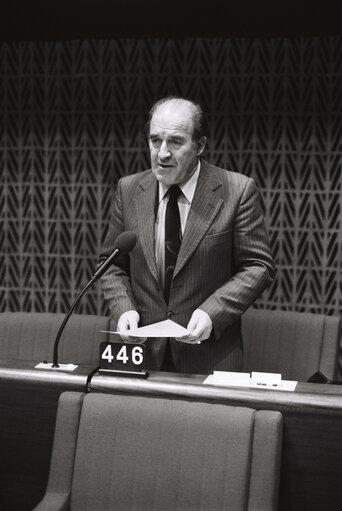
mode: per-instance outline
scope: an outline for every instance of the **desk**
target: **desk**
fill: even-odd
[[[284,435],[280,495],[280,511],[298,511],[315,510],[340,511],[342,498],[342,387],[335,386],[299,383],[295,392],[257,389],[214,387],[202,384],[204,377],[197,375],[155,373],[145,380],[94,375],[90,383],[90,391],[95,392],[128,393],[159,396],[163,399],[194,399],[221,402],[258,409],[280,410],[284,417]],[[43,496],[48,475],[58,398],[61,392],[68,390],[85,392],[88,375],[92,368],[80,367],[73,372],[54,372],[34,369],[34,363],[0,361],[0,450],[2,462],[0,469],[0,511],[30,511]]]
[[[79,367],[73,372],[63,372],[39,370],[34,369],[35,363],[0,360],[0,454],[2,463],[0,465],[0,511],[19,511],[30,510],[37,504],[44,494],[48,476],[58,400],[62,391],[71,390],[82,392],[86,391],[87,376],[92,368]]]
[[[258,409],[278,410],[282,412],[284,419],[283,453],[280,488],[280,511],[340,511],[342,507],[342,387],[339,386],[299,383],[295,392],[288,392],[275,390],[215,387],[202,384],[204,376],[164,373],[151,373],[147,380],[114,377],[94,376],[90,386],[92,392],[130,393],[134,394],[155,395],[165,398],[194,399],[219,402]]]

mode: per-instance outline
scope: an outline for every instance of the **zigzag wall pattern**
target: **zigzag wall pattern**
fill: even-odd
[[[113,188],[119,177],[148,167],[149,159],[143,132],[148,108],[158,98],[171,94],[190,96],[201,102],[206,110],[210,127],[210,141],[206,156],[212,162],[254,177],[260,189],[272,246],[277,265],[277,276],[273,285],[257,303],[258,307],[338,314],[342,311],[342,42],[340,37],[325,38],[273,39],[106,40],[92,41],[6,43],[0,44],[0,311],[64,311],[92,274],[109,218]],[[79,310],[88,313],[105,313],[105,308],[99,287],[84,297]]]

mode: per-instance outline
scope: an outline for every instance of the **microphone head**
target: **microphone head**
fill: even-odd
[[[135,247],[137,240],[137,238],[134,232],[130,231],[127,231],[123,232],[117,237],[114,245],[114,249],[119,251],[121,255],[127,254],[129,252]]]

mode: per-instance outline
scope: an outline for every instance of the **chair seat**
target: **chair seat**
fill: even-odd
[[[43,360],[52,361],[54,341],[65,315],[60,313],[42,313],[6,312],[0,314],[0,359],[18,361],[42,362]],[[59,362],[64,363],[70,363],[97,366],[99,361],[99,343],[108,340],[108,334],[101,333],[101,330],[109,331],[109,318],[104,316],[72,314],[62,335],[59,347]]]
[[[46,495],[35,511],[44,511],[66,509],[88,511],[114,510],[131,511],[142,510],[175,511],[224,510],[237,511],[261,509],[265,511],[277,509],[277,502],[282,430],[282,417],[279,412],[267,411],[256,411],[248,408],[193,401],[166,399],[148,396],[89,394],[82,398],[76,393],[64,393],[60,400],[53,453],[48,486]],[[70,413],[70,400],[74,400],[75,408],[81,410],[79,426],[77,430],[77,412],[73,414],[74,427],[66,426],[65,399]],[[65,469],[66,455],[69,459],[73,470]],[[67,454],[63,456],[58,454],[61,446]],[[74,462],[71,455],[75,449]]]
[[[338,375],[338,362],[340,349],[341,331],[341,318],[316,314],[287,311],[278,311],[250,309],[242,316],[242,330],[244,346],[244,370],[248,372],[255,371],[281,373],[284,379],[300,381],[305,381],[313,374],[320,371],[330,379],[336,379]]]

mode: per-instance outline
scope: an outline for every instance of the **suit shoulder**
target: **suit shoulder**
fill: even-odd
[[[213,165],[206,163],[206,169],[211,173],[217,176],[225,185],[230,186],[241,188],[245,188],[249,184],[255,183],[253,179],[243,174],[226,169]]]
[[[147,170],[136,173],[122,177],[119,179],[118,184],[124,188],[129,188],[139,184],[149,177],[151,173],[151,169],[147,169]]]
[[[253,179],[243,174],[229,170],[219,167],[214,167],[215,171],[225,180],[229,182],[239,184],[237,183],[246,185],[249,181],[253,181]]]

